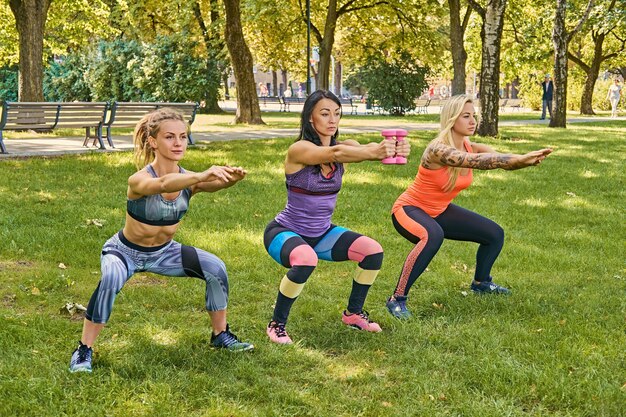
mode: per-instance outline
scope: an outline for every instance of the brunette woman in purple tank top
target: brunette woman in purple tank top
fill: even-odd
[[[324,90],[318,90],[309,96],[304,105],[301,117],[301,127],[298,140],[289,147],[285,163],[287,191],[287,203],[285,209],[270,222],[265,231],[264,238],[265,247],[272,258],[289,270],[281,280],[272,319],[266,328],[270,341],[281,344],[288,344],[292,342],[285,329],[290,309],[320,259],[331,261],[343,261],[350,260],[358,263],[347,307],[342,316],[342,323],[357,329],[372,332],[381,332],[380,326],[370,320],[363,307],[367,293],[382,266],[383,250],[379,243],[370,238],[331,223],[331,218],[336,206],[337,195],[341,188],[345,163],[378,160],[395,155],[408,156],[410,148],[407,140],[397,144],[387,140],[362,145],[355,140],[337,141],[341,109],[340,101],[334,94]]]

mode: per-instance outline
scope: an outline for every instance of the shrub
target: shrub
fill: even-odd
[[[426,77],[429,68],[419,66],[416,61],[406,50],[392,55],[397,58],[388,60],[381,56],[373,56],[368,59],[366,65],[346,80],[346,87],[351,89],[363,87],[367,90],[368,100],[376,101],[381,108],[393,115],[403,115],[408,111],[415,109],[415,101],[427,87]]]

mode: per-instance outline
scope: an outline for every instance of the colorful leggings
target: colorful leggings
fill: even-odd
[[[85,318],[95,323],[106,323],[110,317],[115,298],[124,285],[134,273],[146,271],[168,276],[183,277],[195,277],[206,281],[206,310],[211,311],[226,310],[228,299],[228,279],[225,264],[215,255],[193,247],[182,245],[175,241],[171,241],[159,247],[149,248],[136,245],[128,241],[121,231],[108,240],[103,247],[101,258],[101,279],[89,302]]]
[[[482,216],[451,203],[444,212],[434,218],[429,215],[419,208],[412,206],[404,206],[392,215],[392,221],[397,231],[408,240],[416,245],[409,254],[402,269],[394,294],[400,296],[406,296],[414,283],[426,268],[439,249],[445,239],[476,242],[479,246],[476,257],[476,267],[474,279],[480,281],[489,280],[491,269],[502,248],[504,240],[504,231],[498,224]]]
[[[305,283],[315,268],[319,259],[330,261],[343,261],[350,260],[358,262],[358,268],[352,284],[352,288],[347,309],[350,313],[357,313],[361,312],[368,292],[381,267],[383,259],[383,250],[379,243],[372,239],[344,228],[333,225],[321,237],[311,238],[302,236],[282,226],[277,221],[272,221],[267,227],[264,234],[264,244],[267,251],[274,260],[285,267],[290,269],[281,281],[272,320],[281,323],[286,323],[291,307],[303,288]]]

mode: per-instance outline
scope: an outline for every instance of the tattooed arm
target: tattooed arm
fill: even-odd
[[[496,169],[515,170],[538,164],[549,155],[553,151],[550,149],[544,149],[530,152],[524,155],[514,154],[504,154],[495,152],[479,153],[472,153],[461,151],[449,146],[442,144],[429,145],[422,158],[422,166],[428,169],[436,169],[444,166],[448,166],[487,170]]]

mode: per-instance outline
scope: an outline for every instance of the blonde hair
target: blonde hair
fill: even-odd
[[[148,140],[149,136],[155,138],[159,132],[161,125],[164,121],[177,120],[186,124],[183,115],[174,109],[163,107],[150,112],[141,119],[136,126],[134,132],[134,161],[138,170],[143,168],[155,159],[155,154],[153,149]]]
[[[440,112],[440,131],[436,138],[431,141],[431,145],[437,144],[441,143],[454,148],[455,146],[452,134],[452,129],[458,118],[461,114],[466,103],[474,103],[473,99],[467,95],[455,95],[446,101]],[[446,185],[444,191],[449,192],[453,189],[460,173],[463,168],[449,166],[447,167],[449,178],[448,182]]]

